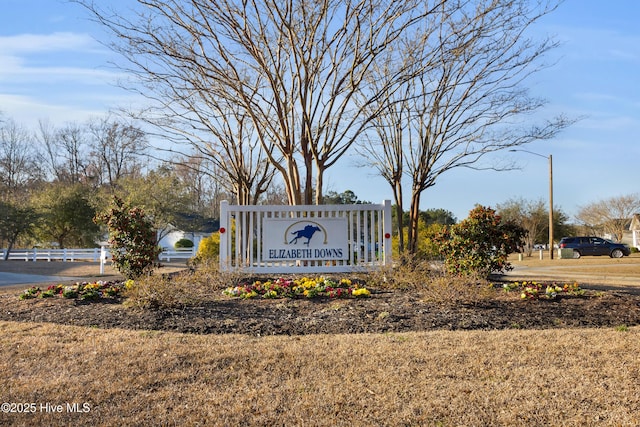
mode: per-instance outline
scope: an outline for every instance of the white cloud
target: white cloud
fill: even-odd
[[[120,105],[131,103],[134,99],[131,95],[125,94],[117,96],[112,93],[87,93],[82,100],[78,100],[76,94],[68,98],[64,98],[64,102],[59,98],[45,99],[35,96],[16,95],[0,93],[0,113],[33,130],[37,129],[39,119],[46,119],[57,126],[67,122],[82,122],[92,117],[103,116],[108,113],[109,108],[116,108]]]
[[[75,84],[96,84],[101,85],[114,82],[123,74],[104,69],[96,68],[69,67],[61,66],[33,67],[28,65],[20,58],[0,56],[0,62],[7,65],[0,70],[0,83],[5,82],[9,82],[13,85],[35,83],[41,84],[45,83],[48,84],[64,82]]]
[[[0,94],[0,107],[5,116],[12,118],[16,122],[24,125],[33,130],[37,129],[38,120],[43,119],[48,119],[53,123],[59,124],[69,121],[82,121],[91,116],[99,113],[98,111],[84,110],[60,104],[51,104],[26,96]],[[37,111],[37,117],[33,114]]]
[[[617,30],[605,29],[597,29],[586,27],[564,26],[566,27],[557,27],[558,39],[563,42],[561,49],[562,53],[570,58],[583,61],[611,61],[632,62],[637,61],[640,57],[640,37],[637,35],[627,35]]]
[[[20,55],[34,53],[69,51],[96,51],[101,47],[89,34],[80,34],[69,32],[56,32],[51,34],[22,34],[7,36],[0,36],[0,50],[6,55],[16,54]]]
[[[16,74],[22,67],[25,61],[16,56],[0,55],[0,63],[3,65],[0,68],[0,80],[4,74],[5,75]]]
[[[105,68],[104,54],[106,50],[88,35],[70,32],[57,32],[45,35],[33,34],[23,34],[8,36],[0,36],[0,91],[4,92],[19,93],[28,92],[37,86],[58,85],[62,83],[97,85],[102,85],[112,83],[121,77],[120,73]]]

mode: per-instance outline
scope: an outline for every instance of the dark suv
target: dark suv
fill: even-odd
[[[576,258],[583,256],[591,255],[596,256],[607,255],[613,258],[619,258],[630,255],[630,248],[624,244],[612,242],[611,240],[595,237],[584,237],[566,237],[561,239],[559,245],[561,249],[566,248],[573,249],[573,257]]]

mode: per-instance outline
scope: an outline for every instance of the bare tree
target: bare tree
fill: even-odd
[[[272,184],[262,197],[259,204],[268,205],[286,205],[289,203],[283,183],[279,183]]]
[[[123,176],[139,174],[142,166],[141,159],[147,147],[146,134],[138,127],[106,117],[91,119],[87,124],[88,135],[89,139],[92,174],[97,178],[99,184],[105,184],[113,187]]]
[[[548,233],[548,213],[545,202],[543,199],[532,201],[521,199],[511,199],[504,203],[497,206],[497,210],[502,218],[507,221],[511,221],[523,227],[528,232],[524,239],[526,255],[531,257],[534,245],[537,242],[544,241],[543,232]]]
[[[204,217],[215,218],[219,218],[219,205],[221,200],[228,199],[230,195],[225,190],[215,176],[222,175],[222,172],[217,173],[214,165],[208,163],[210,159],[199,156],[192,156],[179,158],[172,162],[175,166],[174,171],[181,181],[191,193],[191,199],[194,204],[191,209]]]
[[[434,185],[443,173],[458,167],[501,170],[510,168],[494,164],[484,165],[479,162],[487,155],[498,151],[521,146],[537,140],[550,139],[573,122],[563,117],[557,117],[538,125],[530,125],[532,114],[542,109],[546,102],[530,96],[525,85],[528,77],[547,65],[539,60],[558,44],[548,38],[537,43],[526,37],[526,31],[542,17],[554,10],[556,6],[546,1],[510,0],[481,1],[476,2],[456,1],[443,2],[437,13],[431,14],[426,27],[432,30],[415,38],[412,47],[413,55],[426,58],[422,72],[406,83],[411,103],[399,104],[394,100],[396,108],[390,111],[396,116],[398,107],[403,108],[403,143],[393,145],[388,155],[376,144],[364,146],[373,158],[383,153],[386,161],[397,166],[397,162],[402,158],[404,174],[411,180],[411,198],[408,248],[413,254],[416,248],[420,202],[423,192]]]
[[[56,134],[57,130],[55,128],[48,120],[39,120],[39,125],[36,134],[36,140],[41,144],[43,151],[42,162],[48,179],[54,178],[59,180],[61,171],[60,161],[57,157],[56,152]]]
[[[86,130],[79,123],[67,123],[57,134],[57,156],[62,162],[62,180],[71,183],[75,183],[86,182],[87,174],[89,163],[89,144]]]
[[[200,172],[206,173],[212,178],[218,181],[228,192],[234,194],[237,203],[243,205],[256,204],[260,197],[267,191],[274,177],[276,170],[270,162],[266,153],[273,150],[273,146],[268,146],[267,151],[263,150],[261,145],[257,138],[252,121],[241,109],[234,105],[225,105],[211,101],[210,105],[202,110],[192,103],[191,108],[198,113],[193,127],[202,130],[201,132],[192,132],[188,135],[182,130],[181,135],[186,135],[193,152],[189,157],[198,160],[197,165]],[[200,111],[213,112],[213,116],[204,116]]]
[[[57,129],[46,121],[40,121],[38,139],[44,147],[45,154],[44,159],[50,174],[56,181],[69,184],[90,182],[94,177],[90,165],[90,146],[86,127],[78,123],[68,123]]]
[[[630,194],[604,199],[581,207],[577,213],[576,218],[583,226],[603,234],[610,234],[618,241],[622,240],[625,231],[628,229],[632,216],[640,211],[640,194]]]
[[[93,0],[75,0],[87,8],[93,17],[117,37],[111,47],[125,58],[127,65],[123,67],[141,84],[137,90],[156,101],[159,108],[149,110],[158,124],[167,124],[190,134],[212,130],[207,118],[216,115],[215,104],[235,105],[241,115],[251,121],[255,135],[271,165],[282,175],[289,202],[293,204],[322,202],[323,175],[353,144],[377,112],[368,107],[388,91],[370,86],[368,77],[377,61],[388,59],[405,33],[424,29],[424,18],[443,0],[388,2],[381,0],[262,0],[248,1],[226,0],[137,0],[143,6],[132,19],[120,13],[99,8]],[[408,77],[401,71],[386,80],[391,86]]]
[[[192,104],[191,108],[196,112],[188,118],[184,116],[179,119],[163,119],[159,122],[147,115],[143,119],[155,126],[158,131],[158,135],[175,143],[168,148],[156,147],[160,151],[173,155],[172,164],[183,169],[193,167],[193,172],[201,176],[206,174],[228,193],[234,196],[238,204],[254,204],[269,187],[276,171],[256,137],[251,120],[235,107],[212,103],[210,107],[199,107]],[[193,99],[181,101],[184,104],[191,104]],[[189,121],[188,131],[184,126]]]
[[[398,221],[399,250],[402,254],[405,248],[404,237],[404,225],[402,220],[404,211],[403,181],[405,160],[403,147],[408,136],[406,130],[411,112],[409,105],[410,94],[406,92],[409,86],[405,85],[404,90],[388,90],[386,96],[382,97],[378,102],[371,104],[370,108],[379,111],[372,120],[370,131],[365,133],[361,142],[356,145],[356,150],[361,156],[361,166],[374,167],[378,174],[385,179],[392,189]],[[386,66],[380,72],[372,77],[371,85],[377,85],[391,72]]]
[[[39,158],[40,154],[33,143],[33,138],[31,133],[11,119],[0,121],[0,187],[2,191],[1,201],[15,201],[16,198],[22,196],[21,192],[29,185],[41,179],[42,175]]]

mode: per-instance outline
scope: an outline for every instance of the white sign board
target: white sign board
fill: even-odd
[[[346,218],[313,218],[309,219],[267,218],[264,221],[263,261],[313,260],[345,260],[349,258],[348,249],[348,224]]]

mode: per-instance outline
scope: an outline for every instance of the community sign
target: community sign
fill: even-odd
[[[263,229],[264,236],[263,247],[263,261],[312,260],[345,260],[349,258],[348,247],[348,233],[347,218],[316,218],[310,219],[268,218],[264,220]]]

